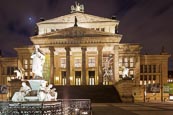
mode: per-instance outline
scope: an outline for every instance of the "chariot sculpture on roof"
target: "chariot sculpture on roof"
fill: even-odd
[[[82,3],[80,6],[80,3],[75,2],[75,5],[72,5],[71,8],[71,13],[78,12],[84,12],[84,5]]]

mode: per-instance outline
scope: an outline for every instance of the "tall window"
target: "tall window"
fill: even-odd
[[[75,58],[74,62],[74,66],[77,67],[81,67],[81,58]]]
[[[14,70],[18,68],[16,67],[9,67],[11,66],[7,67],[7,72],[4,72],[8,75],[14,75]]]
[[[30,69],[32,69],[32,58],[30,61]]]
[[[153,73],[156,73],[156,65],[153,65]]]
[[[75,84],[77,85],[81,85],[81,71],[75,71]]]
[[[131,71],[129,72],[131,77],[134,78],[134,71],[133,70],[129,70]]]
[[[129,67],[128,64],[128,58],[126,56],[124,59],[124,65],[125,67]]]
[[[62,79],[62,85],[66,85],[66,71],[62,71],[61,73]]]
[[[143,73],[143,65],[140,65],[140,73]]]
[[[121,67],[123,64],[123,58],[121,57],[119,57],[119,66]]]
[[[134,57],[130,57],[130,67],[134,67]]]
[[[88,66],[91,67],[95,67],[95,57],[89,57],[88,62]]]
[[[147,73],[147,65],[144,65],[144,73]]]
[[[26,59],[23,60],[23,65],[25,70],[28,69],[28,60]]]
[[[61,63],[60,61],[61,65],[60,64],[61,68],[66,68],[66,58],[61,58]]]
[[[140,85],[144,84],[143,83],[143,75],[140,75]]]
[[[151,65],[148,65],[148,73],[151,73],[152,71]]]
[[[94,85],[95,83],[95,71],[91,71],[87,72],[89,73],[89,85]]]

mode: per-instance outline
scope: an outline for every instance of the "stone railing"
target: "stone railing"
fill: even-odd
[[[0,115],[9,115],[13,114],[18,115],[27,115],[31,114],[42,115],[92,115],[91,103],[90,99],[59,99],[56,101],[38,102],[10,102],[8,101],[4,102],[0,102]]]

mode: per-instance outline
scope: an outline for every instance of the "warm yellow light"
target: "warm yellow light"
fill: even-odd
[[[55,81],[59,81],[59,77],[54,78],[57,80]]]
[[[70,80],[73,80],[73,77],[71,75]]]

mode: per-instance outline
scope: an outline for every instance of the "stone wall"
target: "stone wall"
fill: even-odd
[[[143,102],[144,100],[143,101],[144,97],[143,92],[144,89],[140,86],[134,86],[133,80],[121,80],[123,81],[118,81],[120,82],[116,83],[115,87],[116,87],[120,95],[121,100],[126,103],[127,101],[127,103],[134,102]]]

